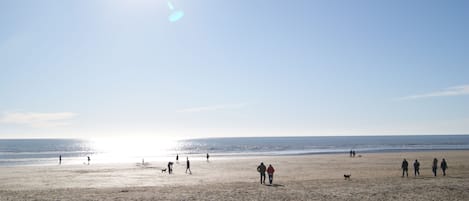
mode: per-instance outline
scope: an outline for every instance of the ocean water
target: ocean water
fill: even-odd
[[[35,165],[58,165],[58,155],[62,155],[62,165],[87,163],[86,157],[91,156],[91,163],[120,163],[139,162],[143,159],[148,162],[174,160],[175,155],[179,154],[181,158],[188,156],[193,160],[203,160],[203,156],[208,152],[213,157],[222,158],[270,155],[295,155],[341,153],[347,154],[352,148],[359,153],[412,151],[447,150],[469,150],[469,135],[427,135],[425,136],[354,136],[320,137],[258,137],[194,139],[174,141],[156,140],[103,140],[59,139],[8,139],[0,140],[0,166]]]

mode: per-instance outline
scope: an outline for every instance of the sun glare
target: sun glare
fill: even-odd
[[[93,140],[92,145],[97,152],[97,156],[104,160],[117,161],[128,160],[138,158],[156,158],[167,157],[176,151],[177,145],[177,141],[175,140],[164,139],[144,138],[120,138],[116,139],[101,139]]]

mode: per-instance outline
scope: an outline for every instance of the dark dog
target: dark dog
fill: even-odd
[[[165,173],[167,169],[165,168],[163,169],[161,169],[162,174],[164,171]]]
[[[344,174],[344,179],[346,180],[351,178],[351,174]]]

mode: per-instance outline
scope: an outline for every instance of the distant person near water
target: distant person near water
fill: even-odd
[[[272,185],[273,179],[273,175],[275,171],[272,165],[270,163],[267,169],[267,171],[269,178],[269,184]]]
[[[349,156],[352,157],[353,151],[352,153],[352,149],[351,151],[350,149]]]
[[[91,161],[90,157],[91,156],[87,156],[88,165],[90,165],[90,159]]]
[[[260,174],[260,182],[261,184],[265,184],[265,182],[266,176],[265,178],[266,167],[263,163],[262,161],[259,166],[258,165],[257,170]]]
[[[59,157],[59,166],[61,164],[62,158],[60,154]]]
[[[440,166],[442,170],[443,174],[443,176],[446,176],[446,169],[448,168],[446,160],[443,158],[441,163]]]
[[[416,159],[413,165],[414,167],[414,176],[419,176],[420,173],[419,172],[420,164],[418,160]]]
[[[186,161],[186,175],[188,170],[190,175],[191,173],[192,175],[190,167],[190,162],[188,158],[187,156]]]
[[[352,156],[355,157],[356,155],[356,153],[354,149],[352,152]]]
[[[210,157],[208,152],[206,155],[207,163],[209,161],[209,157]]]
[[[402,176],[403,178],[405,173],[408,178],[408,161],[407,163],[406,159],[404,159],[401,166],[402,170]]]
[[[176,160],[177,164],[178,162],[179,157],[177,153]]]
[[[432,171],[435,177],[436,175],[437,177],[437,172],[438,162],[437,158],[434,158],[432,167]]]

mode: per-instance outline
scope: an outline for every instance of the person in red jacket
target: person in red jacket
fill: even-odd
[[[273,174],[275,170],[274,169],[270,163],[267,170],[267,172],[269,177],[269,181],[270,185],[272,185],[273,179]]]

